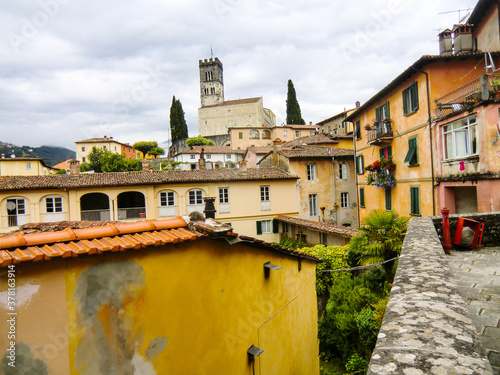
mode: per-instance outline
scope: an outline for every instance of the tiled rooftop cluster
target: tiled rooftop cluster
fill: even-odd
[[[333,136],[325,134],[316,134],[311,136],[301,137],[296,139],[282,144],[283,147],[291,147],[299,145],[303,145],[326,144],[336,144],[339,142],[331,137]]]
[[[325,157],[353,157],[354,151],[350,149],[336,148],[316,146],[306,145],[308,146],[296,146],[291,149],[285,150],[281,150],[282,154],[289,158],[293,158],[314,157],[318,158]]]
[[[320,222],[316,222],[287,216],[283,216],[279,215],[274,219],[278,221],[308,228],[309,229],[327,233],[335,234],[341,236],[345,238],[350,238],[355,235],[362,233],[356,229],[348,227],[341,226],[333,224]]]
[[[319,262],[318,258],[250,237],[242,236],[232,232],[232,228],[228,226],[209,219],[191,222],[186,218],[178,217],[171,219],[130,223],[109,223],[103,226],[91,226],[88,221],[83,229],[72,229],[68,226],[64,230],[56,231],[41,231],[37,233],[24,234],[20,232],[0,238],[0,267],[27,262],[37,262],[50,260],[54,258],[66,258],[77,257],[81,255],[92,255],[110,252],[121,252],[129,250],[138,250],[150,247],[194,240],[205,237],[216,237],[223,235],[235,242],[245,241],[253,246],[263,247],[276,252]]]
[[[259,180],[296,179],[299,177],[293,176],[286,172],[276,168],[264,168],[258,169],[252,168],[243,173],[238,169],[214,169],[179,171],[156,171],[122,172],[69,175],[41,176],[5,176],[0,178],[0,190],[17,190],[24,189],[29,190],[47,188],[65,188],[92,187],[109,186],[146,185],[191,182],[207,182],[230,181]]]

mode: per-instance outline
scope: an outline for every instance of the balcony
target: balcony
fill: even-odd
[[[475,106],[481,102],[497,97],[500,92],[500,75],[482,75],[482,76],[435,100],[436,106],[434,112],[436,120],[437,119],[443,118],[457,112],[473,108]]]
[[[365,168],[368,173],[366,181],[367,185],[373,185],[379,188],[385,189],[392,188],[396,185],[395,174],[396,165],[392,162],[392,156],[387,160],[383,158],[381,160],[377,160],[373,163],[369,165]]]
[[[380,145],[384,144],[391,143],[393,138],[393,133],[392,129],[391,120],[385,120],[380,123],[375,122],[376,125],[364,127],[367,131],[367,140],[368,144],[373,145]]]

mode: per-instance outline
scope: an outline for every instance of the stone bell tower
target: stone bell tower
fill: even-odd
[[[215,59],[210,58],[210,59],[199,60],[200,82],[200,89],[201,107],[219,104],[224,101],[223,71],[223,66],[220,60],[216,57]]]

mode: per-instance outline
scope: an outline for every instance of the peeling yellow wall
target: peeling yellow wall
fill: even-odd
[[[198,240],[193,242],[119,254],[107,254],[17,266],[19,288],[31,284],[31,295],[18,310],[18,343],[23,343],[47,368],[47,374],[91,374],[132,373],[144,375],[157,374],[252,374],[252,364],[248,363],[247,350],[252,344],[265,351],[255,362],[255,374],[315,374],[319,373],[315,279],[315,263],[302,260],[300,272],[298,259],[242,245],[229,245],[223,240]],[[280,266],[282,270],[272,271],[268,280],[264,276],[263,264],[268,261]],[[6,338],[4,334],[0,338],[1,350],[6,348]],[[0,292],[5,293],[6,285],[4,271]],[[1,319],[0,330],[6,332],[6,321]],[[2,304],[0,315],[5,317],[6,311]]]

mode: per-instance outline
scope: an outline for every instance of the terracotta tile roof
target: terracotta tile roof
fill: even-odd
[[[248,98],[232,100],[223,101],[223,102],[218,104],[212,105],[207,105],[201,108],[215,107],[220,106],[232,105],[243,104],[254,103],[260,100],[262,98],[260,97],[256,97],[252,98]]]
[[[329,135],[319,133],[321,134],[316,134],[312,136],[307,136],[298,138],[292,141],[282,143],[282,147],[291,147],[299,145],[330,144],[337,144],[338,142]]]
[[[193,148],[177,153],[180,154],[200,154],[202,148],[204,149],[204,153],[207,154],[243,154],[245,150],[234,150],[229,147],[225,146],[193,146]]]
[[[336,119],[340,117],[345,117],[350,113],[357,109],[355,108],[351,108],[353,109],[346,110],[335,115],[331,117],[321,121],[316,124],[317,125],[322,125]]]
[[[42,158],[25,157],[21,157],[9,158],[5,157],[7,158],[0,158],[0,162],[12,162],[18,161],[35,162],[40,162],[44,167],[53,169],[57,169],[59,168],[49,166],[44,162]]]
[[[290,158],[309,158],[311,157],[320,158],[327,157],[325,158],[338,157],[354,157],[354,150],[350,149],[314,146],[308,145],[303,145],[294,147],[288,150],[282,150],[281,152],[285,157]]]
[[[165,220],[110,224],[99,227],[80,229],[67,228],[62,231],[26,234],[19,233],[9,236],[0,238],[0,267],[29,262],[36,262],[47,261],[53,258],[73,258],[82,255],[96,255],[108,252],[121,252],[129,250],[138,250],[156,246],[195,240],[204,237],[219,236],[224,235],[230,238],[234,238],[236,242],[243,241],[249,243],[253,246],[264,247],[272,251],[320,262],[320,259],[292,250],[275,245],[253,238],[238,235],[232,232],[230,227],[209,219],[201,222],[189,222],[189,219],[178,217]]]
[[[311,230],[338,235],[346,238],[350,238],[357,234],[361,234],[361,232],[354,228],[347,227],[326,223],[318,222],[286,216],[281,216],[281,215],[277,217],[276,216],[275,220],[282,222],[291,224],[307,228]]]
[[[283,125],[292,129],[294,129],[301,130],[299,129],[306,130],[315,130],[319,127],[315,125],[307,125],[289,124]]]
[[[0,191],[19,190],[78,188],[116,186],[152,185],[175,183],[233,181],[298,179],[298,177],[276,168],[248,169],[244,175],[239,169],[225,169],[187,170],[189,171],[149,171],[129,172],[97,173],[73,175],[29,176],[0,176]]]

